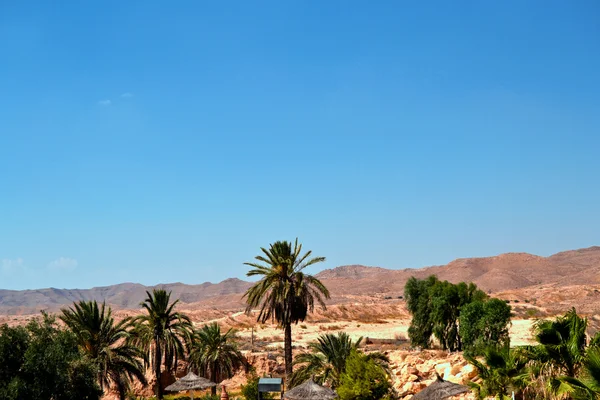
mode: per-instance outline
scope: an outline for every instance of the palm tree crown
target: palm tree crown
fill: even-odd
[[[325,261],[325,257],[318,257],[310,258],[312,252],[308,251],[301,256],[302,247],[297,238],[295,242],[279,241],[270,245],[269,249],[261,248],[263,254],[255,257],[258,262],[244,264],[253,267],[246,276],[262,276],[260,280],[246,292],[244,296],[247,300],[246,313],[251,313],[253,309],[260,307],[258,321],[263,323],[271,319],[275,321],[284,329],[285,337],[285,350],[286,376],[290,376],[292,371],[291,324],[304,320],[309,312],[314,310],[315,300],[322,308],[326,308],[323,300],[329,298],[329,290],[316,278],[302,272],[308,266]]]
[[[317,341],[309,344],[309,352],[302,353],[297,355],[294,360],[294,365],[300,366],[292,375],[290,383],[291,387],[296,386],[301,383],[312,377],[316,383],[323,384],[328,383],[330,387],[335,388],[339,386],[341,375],[345,370],[346,360],[353,350],[357,350],[362,340],[362,336],[354,342],[344,331],[337,334],[324,334],[319,336]]]
[[[131,345],[126,341],[131,337],[128,329],[131,325],[130,319],[125,319],[115,324],[110,307],[106,308],[104,302],[100,308],[96,301],[79,301],[68,309],[63,309],[60,318],[76,336],[81,348],[96,364],[98,368],[98,379],[99,385],[103,389],[113,383],[117,388],[121,399],[125,399],[126,392],[129,387],[131,381],[134,377],[145,384],[144,370],[140,360],[144,356],[137,347]]]
[[[233,376],[238,368],[245,364],[245,360],[235,343],[231,341],[236,333],[231,329],[222,335],[220,327],[216,322],[208,325],[204,325],[201,329],[195,332],[189,357],[190,365],[197,370],[203,376],[207,377],[212,381],[218,383]],[[216,387],[211,387],[212,394],[216,394]]]
[[[534,336],[539,345],[535,346],[534,350],[536,359],[559,368],[566,376],[573,377],[577,374],[579,368],[584,359],[585,354],[586,342],[587,319],[578,316],[575,309],[573,308],[563,316],[559,317],[554,320],[542,320],[537,322],[534,329]]]
[[[158,399],[163,399],[163,389],[160,377],[163,363],[166,371],[172,371],[175,367],[178,360],[184,356],[186,344],[190,339],[192,327],[189,317],[184,314],[174,311],[175,307],[179,300],[170,301],[171,293],[161,289],[154,289],[152,293],[146,292],[147,297],[141,305],[148,312],[134,318],[133,342],[141,348],[146,355],[147,365],[153,367],[156,380],[156,394]]]

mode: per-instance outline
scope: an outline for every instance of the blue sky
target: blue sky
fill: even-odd
[[[316,254],[328,257],[319,269],[357,263],[394,268],[417,267],[446,263],[457,257],[484,256],[510,251],[526,251],[542,255],[599,244],[600,164],[600,4],[596,1],[516,1],[369,2],[365,1],[180,2],[138,1],[74,2],[0,2],[0,287],[14,289],[46,287],[90,287],[129,281],[151,284],[180,281],[198,283],[245,276],[247,262],[272,241],[297,238]]]

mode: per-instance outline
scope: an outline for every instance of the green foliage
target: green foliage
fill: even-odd
[[[71,332],[58,328],[53,319],[44,314],[42,320],[31,321],[26,328],[10,328],[5,326],[0,329],[0,373],[3,377],[0,381],[0,399],[5,400],[36,399],[41,400],[98,400],[102,393],[96,381],[97,373],[97,367],[79,351],[76,338]]]
[[[316,383],[323,384],[327,384],[334,389],[338,387],[340,383],[341,375],[345,372],[346,362],[352,351],[357,351],[362,339],[361,337],[354,342],[344,331],[337,334],[323,334],[318,337],[317,341],[309,344],[309,352],[301,353],[296,356],[294,360],[294,364],[299,366],[292,375],[290,382],[290,388],[300,384],[312,377]],[[388,367],[389,359],[383,353],[373,352],[366,356],[385,368]]]
[[[184,314],[175,311],[174,309],[179,300],[170,301],[171,293],[161,289],[154,289],[152,293],[146,292],[147,297],[141,305],[146,310],[146,314],[140,315],[134,318],[130,341],[134,345],[141,349],[145,357],[146,365],[153,367],[155,376],[157,380],[156,395],[158,399],[162,399],[164,395],[160,377],[161,373],[161,366],[165,366],[166,371],[172,371],[175,367],[179,358],[184,357],[185,345],[191,339],[192,325],[189,317]]]
[[[341,376],[340,385],[337,390],[340,400],[378,400],[388,398],[391,388],[391,386],[388,374],[384,368],[369,357],[354,350],[353,349],[346,361],[346,370]]]
[[[121,400],[125,400],[127,391],[130,387],[130,382],[135,378],[145,384],[144,369],[140,360],[144,357],[139,349],[126,341],[130,338],[130,319],[125,319],[115,325],[110,306],[107,310],[104,303],[100,308],[96,301],[82,301],[75,303],[70,309],[63,309],[60,318],[76,337],[81,351],[89,357],[98,368],[98,382],[103,390],[112,383],[116,386]]]
[[[460,313],[460,334],[464,350],[469,354],[480,354],[486,348],[492,345],[501,346],[509,344],[509,327],[511,315],[511,307],[500,299],[493,298],[486,301],[475,301],[468,304],[463,307]]]
[[[411,323],[408,329],[408,334],[412,345],[424,348],[429,348],[431,344],[431,337],[433,333],[433,322],[431,317],[432,307],[429,295],[429,291],[438,281],[437,277],[431,276],[424,280],[419,280],[413,277],[408,280],[405,286],[404,293],[408,310],[412,315]]]
[[[313,377],[316,383],[322,384],[327,383],[333,388],[339,386],[341,375],[345,370],[346,360],[352,351],[357,349],[363,338],[359,338],[355,343],[344,331],[337,334],[323,334],[318,337],[317,341],[309,344],[309,352],[301,353],[296,356],[294,360],[294,364],[299,366],[292,375],[290,382],[290,387],[294,387]]]
[[[575,309],[573,308],[563,316],[559,317],[554,320],[541,320],[536,323],[534,329],[534,337],[539,344],[534,348],[532,354],[534,358],[543,363],[549,364],[559,369],[562,374],[571,377],[575,377],[585,357],[586,343],[586,333],[588,322],[586,318],[582,318],[578,316]]]
[[[246,385],[241,385],[241,392],[245,400],[254,400],[258,399],[258,386],[259,378],[256,374],[253,368],[249,373]],[[267,400],[273,398],[271,394],[267,393],[262,393],[260,398]]]
[[[263,254],[255,257],[258,263],[244,263],[252,268],[246,276],[261,276],[260,280],[246,292],[244,296],[247,301],[246,313],[251,313],[253,309],[259,308],[258,322],[264,323],[269,320],[274,320],[284,329],[285,337],[284,346],[286,370],[286,375],[290,376],[292,372],[292,350],[291,325],[305,320],[308,312],[313,312],[315,301],[325,310],[324,299],[329,298],[329,290],[316,278],[302,272],[308,266],[325,261],[324,257],[309,258],[313,252],[309,251],[302,255],[302,247],[297,238],[295,242],[279,241],[270,245],[269,249],[261,248]]]
[[[461,350],[463,346],[461,333],[459,329],[459,318],[462,309],[470,303],[487,299],[487,295],[473,284],[460,283],[455,285],[446,281],[439,281],[436,276],[431,276],[421,281],[411,276],[405,286],[405,296],[408,310],[412,313],[411,325],[408,330],[409,337],[413,346],[427,348],[431,347],[431,336],[435,336],[443,349],[452,351]]]
[[[529,360],[523,352],[517,349],[510,349],[508,345],[499,347],[490,346],[483,351],[483,362],[471,356],[466,355],[467,360],[476,368],[479,377],[482,381],[481,384],[474,383],[470,383],[470,387],[472,388],[478,399],[484,399],[494,395],[497,399],[510,399],[509,394],[514,391],[518,398],[526,386],[528,374],[527,375],[526,366]]]
[[[207,377],[212,381],[218,383],[233,376],[236,370],[245,364],[245,359],[233,341],[235,333],[232,329],[228,330],[225,334],[221,334],[220,327],[216,322],[208,325],[204,325],[200,330],[194,332],[189,359],[191,366],[197,370],[203,376]],[[216,387],[211,387],[211,394],[216,395]]]

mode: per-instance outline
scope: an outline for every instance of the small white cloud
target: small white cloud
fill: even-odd
[[[71,258],[65,257],[61,257],[49,263],[47,267],[49,270],[58,271],[71,271],[77,268],[78,264],[77,260]]]
[[[133,93],[127,92],[120,95],[121,98],[131,98],[135,96],[132,94]]]
[[[25,268],[24,262],[22,258],[19,258],[15,259],[2,259],[1,265],[1,269],[2,273],[8,275],[12,274],[16,272],[23,271]]]
[[[112,104],[111,100],[107,99],[106,100],[102,100],[98,101],[98,105],[103,106],[110,106]]]

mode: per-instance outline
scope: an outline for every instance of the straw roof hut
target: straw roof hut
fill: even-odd
[[[189,372],[188,374],[165,388],[166,391],[171,391],[176,392],[183,391],[204,390],[217,385],[217,384],[203,377],[199,377],[192,372]],[[191,394],[193,400],[193,391]]]
[[[332,389],[316,384],[312,378],[295,387],[289,391],[285,393],[283,397],[290,400],[332,400],[338,397],[336,393]]]
[[[470,391],[469,387],[462,385],[457,384],[447,381],[443,380],[438,374],[436,381],[424,389],[413,396],[411,400],[442,400],[454,396],[465,393]]]

